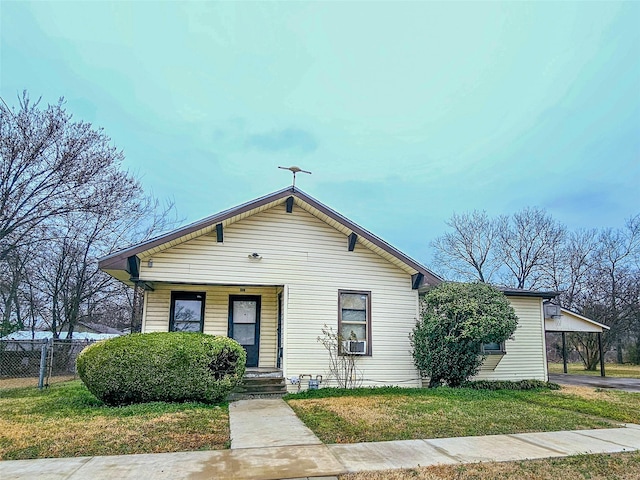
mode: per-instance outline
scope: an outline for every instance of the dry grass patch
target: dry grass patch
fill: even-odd
[[[0,420],[0,458],[6,459],[53,457],[70,457],[90,455],[106,455],[140,453],[154,453],[223,448],[228,439],[228,432],[225,425],[218,425],[213,421],[208,432],[190,432],[184,425],[188,423],[183,413],[177,412],[154,418],[113,418],[97,417],[82,421],[78,419],[63,419],[55,421],[35,421],[27,425]]]
[[[21,388],[33,387],[37,387],[39,382],[39,377],[22,377],[20,378],[6,378],[0,379],[0,390],[4,389]],[[49,384],[60,383],[70,381],[76,378],[74,375],[68,375],[64,376],[55,376],[49,378]]]
[[[226,405],[213,406],[195,403],[173,404],[159,402],[121,407],[107,407],[90,394],[79,381],[56,385],[42,392],[34,388],[0,391],[0,459],[24,459],[31,458],[148,453],[227,448],[229,443],[228,410]]]
[[[294,405],[300,405],[299,402],[305,402],[303,408],[308,408],[321,407],[336,415],[340,415],[346,421],[355,425],[363,422],[370,425],[384,424],[388,424],[392,423],[389,417],[395,407],[403,398],[359,397],[343,397],[341,398],[334,398],[329,401],[323,399],[303,401],[292,400],[290,403]]]
[[[560,478],[573,479],[608,480],[635,480],[640,478],[640,452],[613,454],[583,455],[570,457],[512,462],[493,462],[472,464],[423,467],[412,469],[383,471],[379,472],[365,472],[340,476],[340,480],[478,480],[482,479],[511,480],[531,479],[540,480],[555,480]]]
[[[563,385],[559,391],[556,391],[561,395],[574,395],[578,397],[582,398],[586,400],[601,400],[611,396],[606,395],[605,391],[597,390],[592,387],[577,386],[567,385]]]
[[[599,409],[590,409],[585,406],[588,401],[571,394],[551,396],[551,391],[488,391],[465,389],[438,388],[434,389],[366,389],[336,397],[297,399],[292,395],[288,400],[289,404],[308,427],[325,443],[343,443],[500,434],[598,428],[610,428],[617,425],[613,420],[632,421],[628,415],[610,416],[602,415]],[[573,408],[577,402],[582,410]]]
[[[607,376],[614,377],[640,378],[640,365],[622,364],[605,364],[605,372]],[[583,363],[568,363],[568,374],[598,376],[600,375],[599,364],[597,369],[593,371],[585,370]],[[548,365],[549,373],[559,374],[563,373],[563,363],[557,363],[549,362]]]
[[[344,397],[328,399],[302,400],[292,400],[288,402],[296,413],[303,412],[311,413],[315,412],[323,416],[329,416],[333,418],[334,422],[340,425],[340,430],[334,430],[332,435],[326,431],[320,432],[320,437],[323,441],[332,440],[326,443],[354,443],[362,441],[367,441],[368,435],[374,435],[374,438],[383,438],[386,432],[395,431],[397,426],[398,418],[393,412],[398,403],[403,398],[359,397]],[[366,437],[362,432],[368,432]]]

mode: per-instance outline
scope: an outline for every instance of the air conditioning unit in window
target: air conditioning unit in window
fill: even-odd
[[[344,341],[344,353],[348,354],[357,355],[366,355],[366,341]]]

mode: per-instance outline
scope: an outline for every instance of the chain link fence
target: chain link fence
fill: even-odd
[[[49,340],[0,340],[0,389],[22,387],[37,386],[43,388],[53,383],[71,380],[77,378],[75,363],[78,355],[84,348],[94,342],[93,340]]]

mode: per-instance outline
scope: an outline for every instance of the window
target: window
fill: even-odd
[[[203,332],[205,297],[205,293],[201,292],[171,292],[171,298],[170,321],[170,331],[183,332]]]
[[[504,342],[500,343],[496,342],[490,342],[492,343],[487,343],[482,346],[482,353],[490,355],[501,354],[505,354],[505,347]]]
[[[351,291],[339,290],[339,316],[338,329],[343,341],[343,352],[364,355],[371,355],[371,293],[364,291]]]

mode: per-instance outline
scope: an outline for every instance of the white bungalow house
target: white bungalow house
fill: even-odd
[[[328,353],[318,340],[325,325],[348,336],[353,331],[358,339],[348,346],[355,353],[360,354],[358,365],[366,385],[421,386],[421,380],[412,360],[409,337],[419,313],[419,294],[442,280],[433,272],[358,225],[296,188],[288,187],[105,257],[98,263],[101,269],[143,293],[141,328],[143,332],[168,331],[200,331],[208,334],[225,335],[235,339],[247,350],[247,366],[281,371],[285,378],[307,375],[327,375]],[[478,377],[488,379],[547,379],[545,354],[543,300],[555,294],[525,291],[505,290],[520,320],[514,338],[501,345],[487,346],[489,357]]]

